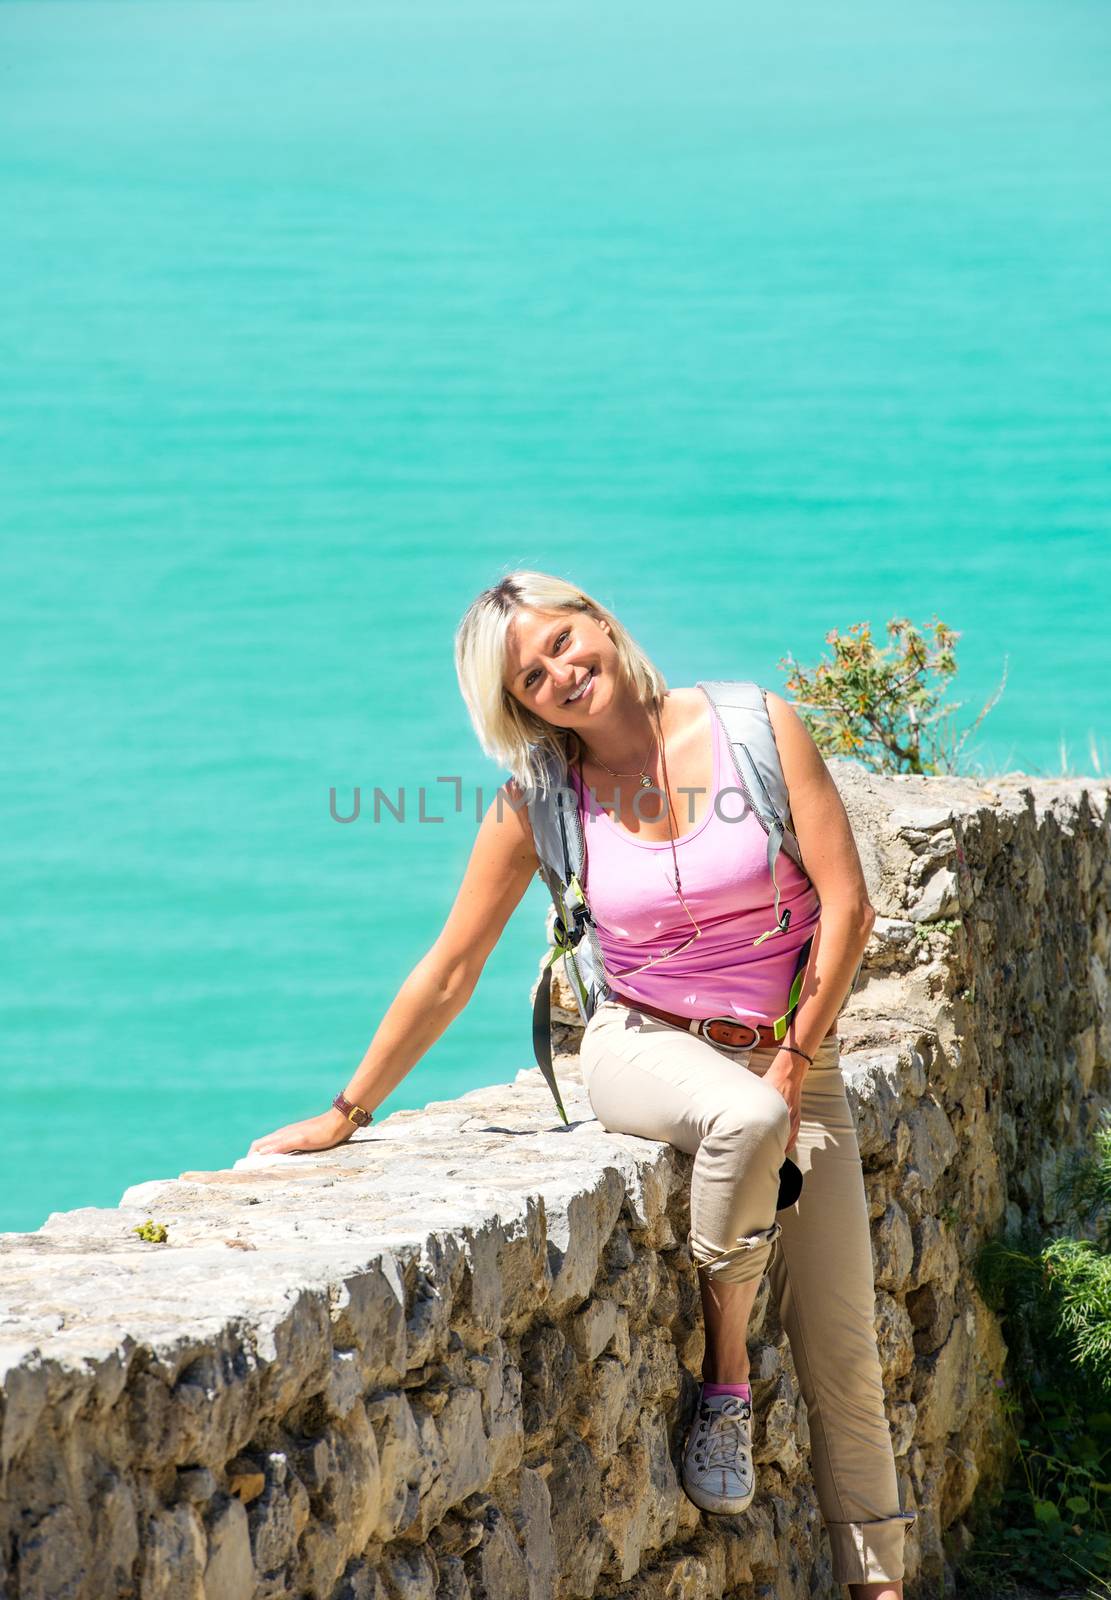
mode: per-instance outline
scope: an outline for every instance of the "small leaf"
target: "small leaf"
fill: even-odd
[[[1045,1500],[1035,1500],[1034,1505],[1035,1518],[1041,1523],[1048,1524],[1056,1523],[1060,1521],[1059,1511],[1055,1503]]]

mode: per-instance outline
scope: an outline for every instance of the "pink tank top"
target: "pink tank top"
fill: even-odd
[[[587,853],[586,894],[593,914],[608,979],[616,991],[686,1017],[736,1016],[748,1022],[770,1024],[785,1012],[800,950],[820,922],[820,903],[814,887],[784,850],[775,862],[782,909],[791,909],[790,926],[756,946],[753,941],[774,923],[774,891],[767,863],[767,835],[740,790],[724,728],[711,707],[714,748],[712,790],[717,802],[708,804],[700,824],[675,842],[685,899],[702,933],[687,949],[632,977],[621,973],[680,946],[695,932],[674,890],[674,868],[670,842],[638,839],[609,817],[593,798],[583,819]],[[571,773],[583,808],[583,798],[576,768]],[[709,797],[694,796],[696,815]],[[685,795],[680,801],[684,822],[690,801]]]

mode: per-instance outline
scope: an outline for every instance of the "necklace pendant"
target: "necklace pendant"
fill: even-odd
[[[649,776],[643,773],[640,778],[640,787],[644,788],[651,787],[651,780]]]

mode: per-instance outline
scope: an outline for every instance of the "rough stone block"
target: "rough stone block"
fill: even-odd
[[[236,1498],[226,1498],[216,1504],[207,1520],[208,1536],[207,1560],[204,1573],[204,1600],[240,1600],[252,1594],[254,1586],[254,1573],[247,1514],[243,1505]]]
[[[142,1564],[140,1584],[140,1600],[205,1600],[205,1570],[207,1558],[207,1540],[201,1520],[193,1506],[183,1505],[165,1509],[147,1520],[142,1537]],[[63,1600],[64,1591],[51,1593],[50,1600]]]
[[[891,1201],[879,1222],[872,1230],[875,1281],[877,1286],[893,1289],[904,1287],[913,1260],[914,1248],[910,1224],[905,1212],[897,1203]]]

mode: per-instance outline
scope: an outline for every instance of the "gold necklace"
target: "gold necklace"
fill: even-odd
[[[665,952],[640,966],[612,974],[620,978],[638,974],[657,964],[686,951],[700,936],[702,931],[692,914],[683,895],[674,833],[671,824],[670,789],[666,765],[666,754],[658,702],[653,701],[653,708],[656,717],[664,784],[664,796],[667,813],[670,843],[676,880],[673,888],[686,915],[694,930],[693,934],[674,950]],[[588,876],[588,858],[585,828],[583,834],[583,887],[585,892]],[[586,794],[586,786],[582,771],[581,748],[578,760],[580,789]],[[634,774],[618,774],[614,776],[630,776]]]
[[[651,779],[647,773],[643,770],[652,752],[653,745],[655,744],[655,736],[653,738],[640,769],[636,773],[630,772],[622,773],[616,771],[608,766],[600,757],[594,756],[593,759],[613,776],[638,776],[640,780],[640,785],[642,788],[651,787]]]
[[[661,760],[664,782],[664,797],[667,813],[671,850],[676,878],[675,890],[689,919],[694,922],[682,894],[678,862],[675,846],[675,838],[671,825],[670,788],[666,765],[666,756],[658,705],[654,703],[659,731]]]

